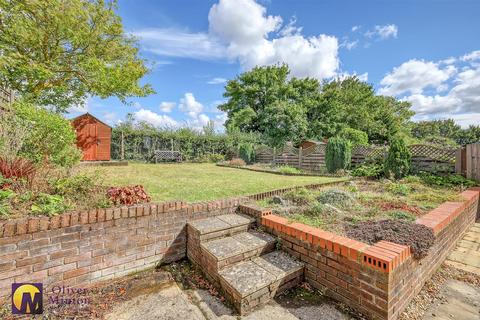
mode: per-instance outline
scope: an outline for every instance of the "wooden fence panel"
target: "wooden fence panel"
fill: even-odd
[[[466,178],[475,180],[480,181],[480,143],[476,143],[474,144],[470,144],[466,146]]]

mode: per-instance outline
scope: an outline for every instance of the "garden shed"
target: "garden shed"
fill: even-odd
[[[77,146],[81,149],[83,154],[82,159],[84,161],[109,161],[111,156],[111,138],[112,128],[89,113],[86,113],[71,120],[73,126],[75,130],[77,138]]]

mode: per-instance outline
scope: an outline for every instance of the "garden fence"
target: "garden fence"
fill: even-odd
[[[476,143],[474,144],[470,144],[465,146],[465,148],[460,149],[457,153],[457,157],[456,172],[465,176],[466,178],[475,180],[480,181],[480,143]]]
[[[260,146],[256,148],[256,161],[262,163],[271,163],[277,165],[287,165],[310,171],[320,171],[325,170],[325,156],[326,144],[319,144],[304,149],[286,145],[282,148],[271,148],[264,146]],[[419,171],[440,171],[449,173],[455,171],[456,149],[445,148],[441,148],[429,145],[416,144],[418,145],[410,145],[409,149],[412,155],[412,169]],[[370,159],[385,157],[388,148],[385,146],[355,146],[352,151],[351,167],[355,167],[363,163]]]

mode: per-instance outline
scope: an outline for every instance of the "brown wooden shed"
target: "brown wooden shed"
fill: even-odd
[[[82,161],[109,161],[111,156],[111,136],[112,128],[89,113],[86,113],[71,120],[73,126],[74,126],[77,138],[77,146],[82,150],[83,154]]]
[[[316,140],[311,140],[305,140],[300,143],[298,147],[304,149],[306,149],[319,144],[325,144],[324,142],[320,142]]]

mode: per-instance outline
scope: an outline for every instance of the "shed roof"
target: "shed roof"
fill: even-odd
[[[103,124],[111,129],[112,129],[112,127],[99,119],[91,114],[87,112],[87,113],[80,115],[70,120],[72,122],[73,122],[78,119],[83,117],[88,116],[92,118],[93,118],[99,122]]]

